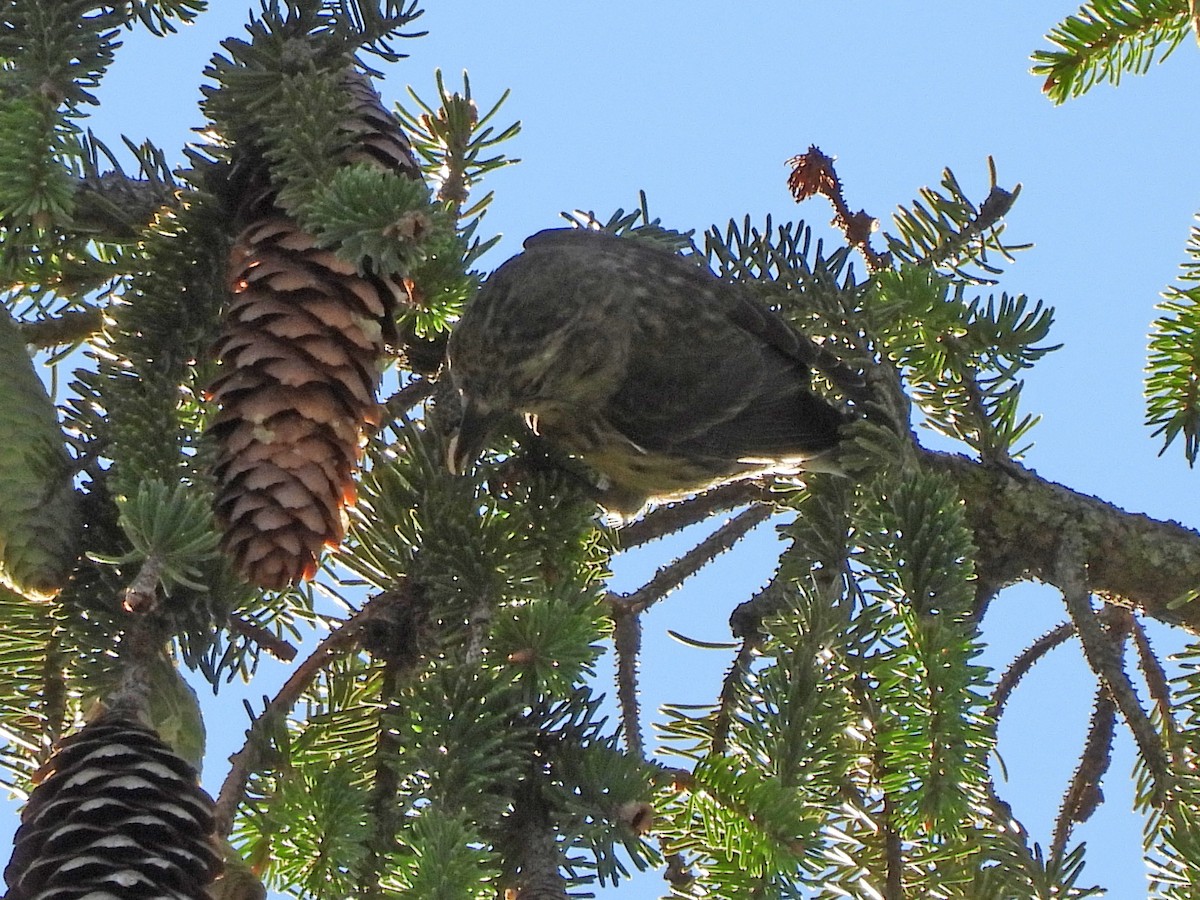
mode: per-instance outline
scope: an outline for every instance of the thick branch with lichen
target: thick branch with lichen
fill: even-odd
[[[1000,467],[984,465],[959,456],[923,450],[923,464],[953,478],[964,502],[967,520],[974,533],[977,550],[976,569],[982,582],[1002,586],[1033,578],[1065,589],[1058,576],[1062,535],[1068,528],[1077,532],[1086,590],[1116,605],[1130,608],[1168,624],[1200,633],[1200,603],[1194,597],[1200,582],[1200,532],[1123,510],[1103,500],[1071,490],[1013,462]]]

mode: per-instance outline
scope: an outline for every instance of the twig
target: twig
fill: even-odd
[[[1149,693],[1157,708],[1161,721],[1162,737],[1171,758],[1177,767],[1183,763],[1180,753],[1176,723],[1172,710],[1172,695],[1169,680],[1161,664],[1150,643],[1144,628],[1139,620],[1131,615],[1131,630],[1138,656],[1139,666],[1147,683]]]
[[[724,754],[731,725],[734,718],[733,709],[742,685],[742,679],[748,670],[760,643],[760,635],[754,634],[746,637],[728,673],[723,681],[719,699],[719,705],[713,729],[712,750],[713,754]]]
[[[756,481],[740,481],[718,487],[689,499],[668,504],[657,508],[616,532],[622,550],[628,550],[679,531],[689,526],[705,520],[713,515],[754,502],[766,502],[770,496],[770,488]]]
[[[1141,704],[1125,670],[1117,647],[1092,608],[1086,580],[1087,574],[1082,558],[1082,537],[1073,529],[1065,534],[1060,544],[1055,583],[1063,593],[1064,601],[1082,643],[1085,657],[1111,695],[1130,728],[1144,761],[1154,780],[1154,801],[1160,803],[1169,785],[1170,767],[1160,738]]]
[[[666,865],[663,875],[664,880],[681,893],[696,880],[695,873],[689,868],[685,859],[681,853],[677,852],[664,853]]]
[[[718,555],[732,548],[740,538],[773,514],[773,508],[766,504],[756,504],[743,511],[723,525],[707,538],[669,565],[659,569],[651,580],[638,590],[630,594],[611,597],[610,603],[626,611],[636,613],[643,611],[665,596]]]
[[[638,696],[638,668],[642,639],[640,615],[615,604],[613,608],[614,630],[614,645],[617,662],[616,673],[617,691],[626,746],[629,753],[640,759],[645,757],[640,718],[640,706]]]
[[[887,883],[885,893],[885,900],[905,900],[903,876],[904,864],[902,842],[899,834],[893,823],[894,819],[893,801],[890,795],[885,793],[883,800],[883,827],[885,847]]]
[[[1142,624],[1134,617],[1132,623],[1132,634],[1138,654],[1140,668],[1146,679],[1149,692],[1165,722],[1171,722],[1172,698],[1168,678],[1158,658],[1150,644],[1149,639]]]
[[[257,644],[273,656],[284,662],[290,662],[297,656],[297,650],[295,646],[267,629],[235,612],[230,614],[228,618],[228,624],[231,631],[240,635]]]
[[[755,641],[756,646],[761,638],[761,624],[763,619],[778,612],[788,601],[788,595],[782,588],[777,577],[754,596],[738,605],[730,615],[729,622],[731,633],[734,637]]]
[[[20,330],[23,342],[42,348],[74,344],[88,339],[101,330],[104,322],[104,314],[101,309],[94,307],[84,309],[68,310],[57,316],[20,324]]]
[[[155,554],[151,554],[145,559],[134,578],[121,593],[121,607],[126,613],[147,614],[157,608],[159,601],[157,592],[164,566],[162,559]]]
[[[45,725],[42,740],[38,748],[36,759],[39,765],[44,764],[52,755],[55,744],[62,735],[67,719],[66,654],[62,651],[62,633],[57,629],[50,633],[41,673],[41,701]]]
[[[993,431],[990,426],[984,393],[979,384],[977,366],[967,362],[964,366],[964,383],[968,407],[976,422],[975,430],[981,445],[992,436]],[[1012,461],[1007,447],[1003,443],[993,444],[989,439],[986,446],[979,447],[980,459],[986,464],[1005,466]],[[939,340],[962,358],[968,355],[962,346],[962,342],[952,335],[944,335]]]
[[[988,717],[994,720],[999,718],[1009,697],[1021,680],[1037,662],[1053,648],[1059,646],[1075,634],[1075,626],[1069,622],[1064,622],[1039,637],[1013,660],[998,681],[992,695],[992,702],[987,713]]]
[[[358,879],[361,895],[366,898],[383,897],[380,879],[385,860],[394,850],[401,810],[396,801],[399,790],[399,775],[394,763],[400,751],[401,741],[399,732],[387,720],[399,707],[396,696],[408,667],[406,659],[389,657],[385,659],[380,696],[385,702],[376,723],[378,738],[372,759],[373,779],[369,803],[371,835],[367,843],[367,851],[361,865]]]
[[[1074,824],[1086,822],[1104,799],[1100,784],[1111,763],[1111,751],[1115,727],[1116,705],[1109,690],[1102,683],[1097,691],[1088,731],[1088,737],[1076,771],[1066,792],[1055,823],[1050,849],[1051,860],[1063,859]]]
[[[890,252],[876,253],[870,245],[870,235],[878,221],[863,210],[851,213],[845,200],[841,182],[834,168],[833,160],[813,144],[806,153],[792,158],[787,163],[793,168],[788,179],[789,189],[798,203],[815,195],[820,194],[827,197],[835,211],[834,223],[844,234],[848,245],[858,249],[862,254],[871,274],[892,267],[892,258]]]
[[[357,646],[358,636],[365,626],[386,613],[391,604],[408,602],[408,592],[387,592],[370,599],[360,611],[324,639],[313,652],[297,668],[248,729],[245,744],[230,758],[231,767],[221,787],[214,809],[215,833],[221,837],[228,836],[238,806],[242,799],[249,776],[261,762],[266,750],[265,730],[284,718],[324,667],[333,659]]]
[[[1011,192],[994,184],[995,175],[994,166],[989,158],[993,182],[988,195],[980,205],[971,221],[948,241],[939,245],[936,253],[931,253],[916,264],[933,267],[952,259],[973,240],[979,237],[987,230],[996,226],[999,222],[1011,209],[1020,191],[1020,184]],[[1011,259],[1006,250],[1001,249],[1001,254]],[[955,271],[960,271],[957,266],[953,266]]]
[[[391,395],[383,404],[386,414],[386,419],[390,421],[400,418],[411,409],[431,396],[436,388],[436,382],[426,379],[417,379]]]

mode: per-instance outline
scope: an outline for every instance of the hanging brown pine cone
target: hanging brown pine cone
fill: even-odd
[[[376,395],[397,301],[404,291],[400,278],[366,276],[325,248],[275,207],[271,193],[249,190],[240,218],[251,221],[238,236],[229,257],[228,282],[232,298],[216,350],[222,368],[209,393],[221,408],[210,429],[217,442],[215,511],[224,531],[223,543],[244,579],[266,589],[279,589],[314,576],[323,547],[341,542],[345,532],[344,506],[354,500],[354,477],[367,429],[379,423]],[[417,178],[420,172],[397,118],[387,111],[364,75],[349,75],[350,112],[345,128],[354,140],[345,155],[348,163],[368,162]]]
[[[22,814],[12,857],[3,875],[10,889],[5,900],[73,900],[86,897],[95,900],[203,900],[206,887],[220,873],[221,861],[213,841],[213,801],[198,785],[194,769],[172,752],[153,732],[131,718],[109,713],[60,742]]]

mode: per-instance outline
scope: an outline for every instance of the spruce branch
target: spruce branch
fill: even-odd
[[[1055,49],[1034,51],[1032,74],[1044,77],[1042,90],[1056,104],[1084,94],[1097,83],[1119,84],[1123,74],[1145,74],[1156,59],[1163,62],[1197,24],[1195,4],[1186,0],[1089,0],[1077,12],[1054,27],[1045,38]]]
[[[469,76],[463,72],[463,91],[447,91],[441,70],[435,70],[435,79],[439,103],[436,108],[425,102],[411,87],[407,90],[420,112],[400,108],[401,120],[413,139],[416,152],[424,161],[423,168],[437,185],[437,199],[446,206],[455,219],[481,216],[493,197],[490,193],[465,210],[471,188],[492,170],[520,162],[501,153],[488,157],[481,156],[520,133],[520,122],[512,123],[496,134],[490,124],[510,94],[506,90],[487,112],[481,115],[472,96]]]
[[[682,556],[669,565],[659,569],[650,581],[632,593],[610,597],[610,605],[624,612],[640,613],[664,597],[717,556],[729,550],[748,532],[769,518],[775,512],[769,504],[755,504],[735,516]]]
[[[1110,691],[1102,684],[1097,690],[1086,743],[1072,780],[1066,791],[1054,827],[1050,850],[1052,859],[1062,859],[1074,825],[1086,822],[1103,801],[1101,783],[1110,766],[1117,708]]]
[[[1003,219],[1015,202],[1021,190],[1019,183],[1010,190],[999,187],[994,160],[988,157],[989,193],[979,206],[965,194],[952,170],[944,169],[939,189],[923,187],[909,208],[902,207],[892,216],[898,235],[886,234],[890,252],[901,265],[908,264],[949,274],[962,284],[992,283],[1001,270],[989,261],[989,254],[994,253],[1011,262],[1014,251],[1028,248],[1029,244],[1007,244],[1003,239],[1004,226]],[[969,266],[977,267],[981,272],[970,271]]]
[[[1170,765],[1159,736],[1138,698],[1135,689],[1123,667],[1120,650],[1124,643],[1123,638],[1118,642],[1106,631],[1093,609],[1083,560],[1084,542],[1078,530],[1068,529],[1063,532],[1056,569],[1056,585],[1062,592],[1065,604],[1082,643],[1085,657],[1127,722],[1144,761],[1155,782],[1155,794],[1160,802],[1166,795],[1170,782]]]
[[[1157,308],[1160,314],[1153,324],[1148,349],[1148,361],[1144,392],[1146,400],[1146,424],[1154,428],[1153,436],[1163,436],[1163,453],[1177,438],[1182,437],[1184,456],[1193,465],[1200,454],[1200,349],[1194,337],[1200,328],[1200,225],[1192,225],[1178,282],[1163,291],[1163,301]]]
[[[411,409],[431,397],[437,388],[437,382],[432,380],[419,378],[413,381],[390,396],[383,404],[385,411],[385,421],[393,421],[406,415]]]
[[[268,732],[285,719],[304,692],[331,661],[357,648],[364,629],[387,615],[393,606],[413,603],[412,591],[407,588],[378,594],[324,639],[312,653],[301,663],[250,726],[243,747],[230,757],[231,765],[217,797],[214,814],[216,835],[223,837],[228,836],[251,774],[260,766],[269,748]]]

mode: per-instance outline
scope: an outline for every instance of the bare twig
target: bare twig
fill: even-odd
[[[756,634],[746,637],[728,673],[723,681],[716,718],[713,729],[712,748],[713,753],[721,754],[725,752],[730,728],[734,717],[733,710],[742,687],[742,680],[749,668],[760,642],[760,637]]]
[[[627,750],[636,757],[643,758],[644,752],[640,718],[640,706],[638,696],[638,664],[640,657],[642,634],[639,614],[629,611],[618,605],[613,605],[614,631],[614,645],[617,662],[616,673],[617,691]]]
[[[1075,625],[1070,622],[1064,622],[1039,637],[1027,648],[1018,655],[1004,672],[993,691],[992,702],[987,714],[990,718],[997,719],[1003,714],[1003,708],[1012,692],[1036,662],[1051,650],[1075,635]],[[1103,626],[1110,628],[1122,621],[1126,611],[1118,607],[1107,605],[1097,614]]]
[[[740,538],[772,515],[773,508],[766,504],[756,504],[743,511],[719,528],[711,535],[669,565],[659,569],[651,580],[632,594],[611,597],[610,603],[628,612],[639,612],[643,611],[665,596],[718,555],[732,548]]]
[[[1052,649],[1060,645],[1075,634],[1075,626],[1069,622],[1064,622],[1039,637],[1013,660],[998,681],[992,695],[992,702],[987,714],[991,719],[998,719],[1011,693],[1036,662]]]
[[[309,657],[301,663],[248,729],[246,741],[241,749],[230,757],[231,767],[221,787],[214,809],[215,833],[223,837],[229,834],[237,808],[243,796],[250,775],[260,763],[267,749],[265,731],[284,718],[324,667],[333,659],[356,648],[360,632],[370,623],[384,614],[392,604],[408,602],[408,593],[388,592],[374,597],[357,613],[324,639]]]
[[[1154,794],[1157,802],[1162,798],[1169,784],[1170,768],[1161,739],[1140,702],[1133,685],[1124,669],[1119,648],[1124,643],[1117,644],[1105,630],[1092,608],[1086,580],[1087,576],[1082,557],[1083,543],[1078,532],[1072,530],[1065,534],[1061,543],[1055,582],[1063,594],[1064,601],[1081,641],[1087,661],[1109,692],[1130,728],[1145,763],[1155,782]]]
[[[432,395],[436,388],[436,382],[428,379],[417,379],[390,396],[384,403],[387,420],[394,420],[399,418]]]
[[[296,657],[297,650],[294,645],[278,636],[269,630],[237,613],[231,613],[228,618],[228,623],[230,630],[256,643],[273,656],[281,661],[290,662]]]
[[[1138,656],[1139,666],[1147,683],[1149,693],[1156,706],[1161,721],[1162,739],[1173,762],[1177,767],[1184,764],[1180,751],[1177,726],[1172,708],[1172,694],[1169,679],[1151,645],[1144,628],[1139,620],[1131,614],[1131,630]]]
[[[1132,633],[1139,660],[1139,666],[1145,676],[1150,695],[1158,707],[1160,714],[1166,722],[1171,720],[1172,698],[1168,677],[1152,647],[1144,628],[1137,618],[1132,619]]]
[[[771,495],[768,486],[756,481],[740,481],[718,487],[689,499],[671,503],[657,508],[616,532],[622,550],[628,550],[679,531],[689,526],[705,520],[713,515],[755,502],[768,502]]]
[[[1102,684],[1097,691],[1088,731],[1088,737],[1076,771],[1066,792],[1055,823],[1050,849],[1051,859],[1062,860],[1074,825],[1088,820],[1103,800],[1100,784],[1111,763],[1111,751],[1115,727],[1116,705],[1109,690]]]
[[[90,307],[84,309],[68,310],[55,317],[49,317],[20,325],[21,335],[25,343],[44,348],[74,344],[89,339],[103,328],[104,314],[100,308]]]

